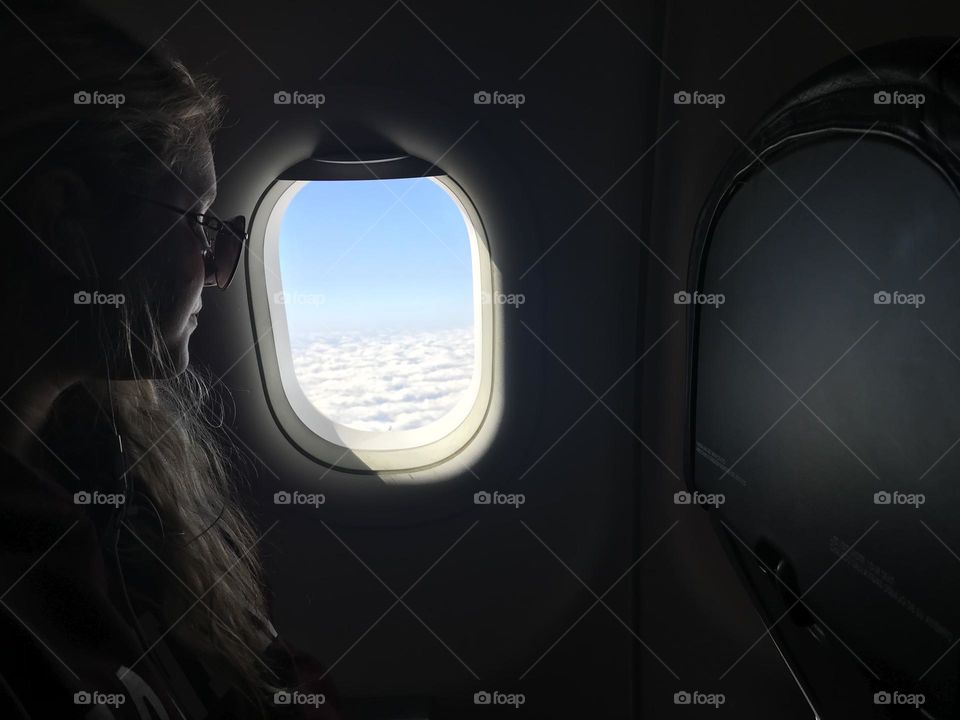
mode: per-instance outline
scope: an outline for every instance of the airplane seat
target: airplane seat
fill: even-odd
[[[701,211],[689,265],[690,341],[686,475],[690,491],[710,513],[721,541],[817,716],[824,718],[960,717],[960,606],[951,600],[960,594],[960,343],[960,55],[952,38],[919,38],[888,43],[838,61],[792,91],[762,119],[722,171]],[[731,648],[731,673],[737,672],[734,659],[751,648]]]

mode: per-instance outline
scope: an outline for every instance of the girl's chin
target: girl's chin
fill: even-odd
[[[191,316],[186,322],[180,333],[174,338],[169,338],[165,341],[171,367],[165,368],[162,374],[167,377],[176,376],[183,372],[189,363],[189,341],[192,334],[197,325],[197,320],[195,316]]]

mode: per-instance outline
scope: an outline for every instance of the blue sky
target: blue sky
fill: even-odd
[[[286,294],[323,296],[320,304],[290,304],[286,307],[291,338],[309,333],[356,331],[364,333],[434,330],[471,327],[473,321],[471,257],[467,231],[462,214],[443,188],[427,178],[386,180],[318,181],[309,183],[293,199],[283,219],[280,232],[280,274]]]

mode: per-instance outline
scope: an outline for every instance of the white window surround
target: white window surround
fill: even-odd
[[[437,465],[462,450],[478,432],[488,412],[493,388],[494,328],[495,311],[492,304],[480,299],[492,297],[493,275],[488,246],[478,214],[462,189],[448,176],[439,175],[427,178],[444,189],[463,215],[471,246],[473,285],[475,371],[468,389],[454,408],[436,421],[417,429],[385,432],[364,431],[344,426],[323,415],[306,397],[294,372],[289,335],[283,305],[272,301],[282,290],[279,261],[279,234],[283,215],[293,198],[310,181],[278,179],[262,197],[252,220],[247,262],[248,286],[256,336],[261,337],[258,347],[261,371],[270,407],[283,432],[304,452],[327,465],[351,472],[407,472]]]

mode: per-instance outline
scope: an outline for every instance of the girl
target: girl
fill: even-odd
[[[187,718],[336,717],[335,699],[319,665],[280,642],[272,628],[257,554],[260,535],[234,498],[235,468],[214,431],[220,420],[211,385],[189,365],[189,339],[198,326],[203,288],[226,289],[238,264],[244,238],[244,219],[222,220],[209,211],[217,190],[210,141],[222,115],[222,102],[212,85],[157,48],[147,49],[85,10],[59,5],[10,14],[0,30],[5,111],[0,124],[0,225],[6,257],[1,291],[9,332],[0,360],[0,646],[0,718]]]

